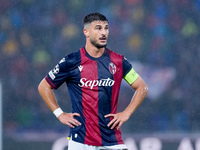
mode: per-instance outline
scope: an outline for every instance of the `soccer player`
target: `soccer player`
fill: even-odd
[[[120,127],[121,127],[123,123],[127,121],[141,103],[146,96],[148,92],[147,86],[143,80],[134,70],[126,58],[112,51],[106,47],[109,31],[109,23],[107,19],[103,14],[97,13],[90,13],[83,19],[84,27],[83,32],[86,38],[86,43],[84,47],[79,50],[64,57],[46,76],[41,82],[38,87],[39,93],[48,106],[60,121],[60,122],[69,126],[70,130],[68,150],[91,150],[114,149],[122,150],[127,148],[122,139]],[[65,113],[59,106],[53,93],[53,89],[56,89],[65,82],[66,82],[71,99],[72,105],[72,113]],[[135,91],[129,105],[121,112],[117,112],[118,97],[122,79],[125,79]]]

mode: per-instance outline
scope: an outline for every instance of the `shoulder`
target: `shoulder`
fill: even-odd
[[[67,59],[65,60],[71,61],[78,60],[76,59],[80,58],[80,50],[77,51],[69,54],[65,57]]]
[[[107,48],[109,55],[112,55],[118,57],[123,57],[123,55],[117,53]]]
[[[71,53],[66,56],[65,55],[65,60],[68,66],[73,66],[77,64],[75,63],[80,63],[78,62],[82,60],[81,59],[80,50],[77,51],[72,53]]]
[[[108,52],[110,57],[112,61],[122,62],[124,57],[124,56],[113,51],[109,49],[108,48]]]

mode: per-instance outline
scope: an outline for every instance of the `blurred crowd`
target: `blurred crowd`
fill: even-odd
[[[3,86],[3,113],[4,129],[6,132],[17,131],[17,132],[29,130],[64,130],[65,126],[60,124],[38,94],[37,87],[42,78],[66,55],[79,49],[84,46],[85,38],[82,32],[83,29],[82,20],[88,13],[97,11],[106,15],[109,21],[110,31],[108,42],[108,47],[116,52],[124,55],[130,60],[138,61],[142,63],[160,67],[173,67],[176,71],[176,78],[167,90],[157,100],[146,99],[128,122],[123,125],[125,132],[141,133],[142,132],[167,132],[171,131],[184,132],[195,132],[200,131],[200,87],[199,83],[200,75],[199,69],[200,65],[200,46],[199,42],[200,34],[200,0],[158,0],[154,1],[144,0],[117,0],[113,1],[105,0],[97,0],[93,1],[89,0],[18,0],[14,1],[0,0],[0,81]],[[55,94],[63,110],[69,113],[71,109],[69,95],[64,84]],[[124,108],[128,103],[133,93],[128,88],[125,93],[122,92],[120,98],[121,104],[119,109]]]

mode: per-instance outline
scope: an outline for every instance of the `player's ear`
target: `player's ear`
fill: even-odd
[[[86,28],[84,28],[83,32],[87,38],[88,36],[89,38],[89,30]]]

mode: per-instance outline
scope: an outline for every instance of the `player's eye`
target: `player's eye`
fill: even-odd
[[[96,28],[94,29],[100,30],[103,28],[100,26],[96,26]]]

